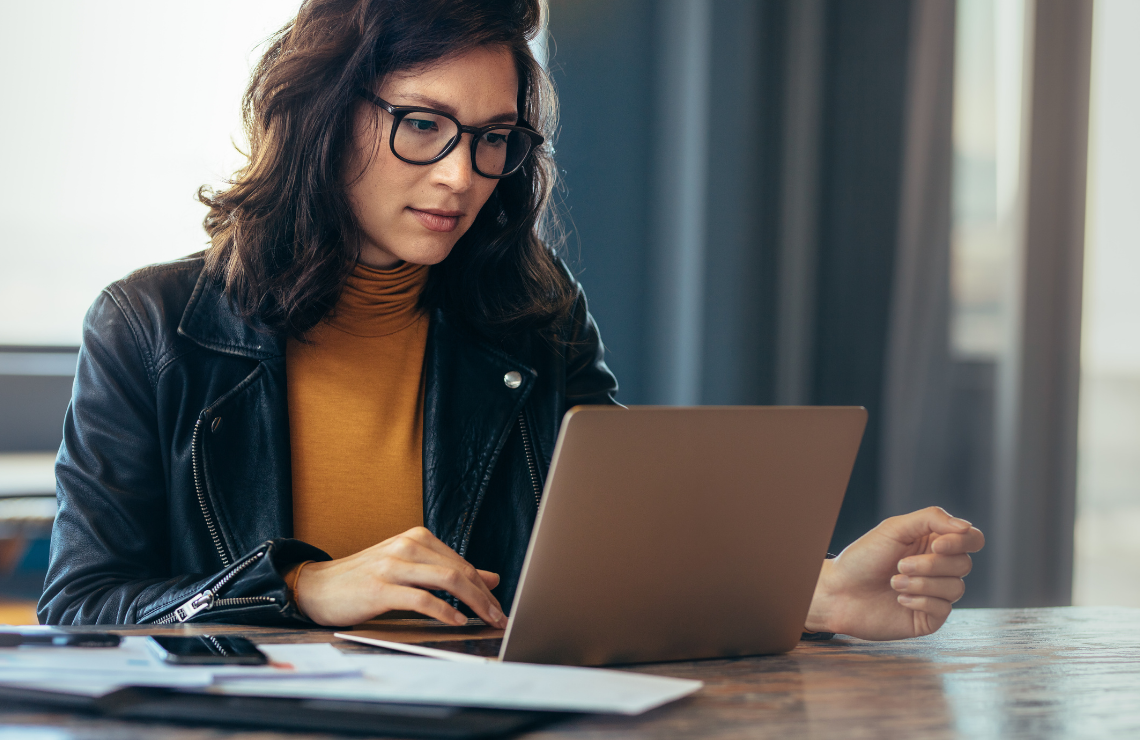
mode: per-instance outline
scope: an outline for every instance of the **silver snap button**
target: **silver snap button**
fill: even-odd
[[[221,417],[215,417],[211,423],[210,429],[212,433],[216,433],[221,425],[222,419]]]
[[[506,386],[511,389],[516,389],[522,384],[522,377],[520,373],[516,371],[509,371],[503,376],[503,381]]]

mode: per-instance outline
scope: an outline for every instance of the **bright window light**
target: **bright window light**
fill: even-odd
[[[1135,78],[1140,66],[1140,46],[1135,42],[1140,29],[1140,4],[1132,0],[1097,0],[1094,9],[1093,63],[1081,381],[1078,490],[1074,574],[1074,603],[1078,605],[1111,605],[1140,607],[1140,438],[1140,295],[1135,284],[1140,272],[1140,244],[1135,231],[1140,210],[1140,89]]]
[[[241,162],[240,99],[264,41],[295,14],[300,0],[200,0],[191,4],[145,0],[60,0],[50,3],[6,2],[0,32],[0,97],[5,103],[0,123],[0,297],[0,345],[74,345],[79,343],[82,317],[102,287],[140,266],[198,252],[207,244],[201,222],[206,210],[194,197],[201,184],[219,185]]]

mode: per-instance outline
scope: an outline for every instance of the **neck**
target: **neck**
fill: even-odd
[[[402,261],[394,255],[372,244],[363,244],[359,253],[358,262],[374,269],[385,270],[398,266]]]

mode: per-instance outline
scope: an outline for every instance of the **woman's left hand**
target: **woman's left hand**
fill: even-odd
[[[969,553],[980,551],[984,544],[984,534],[964,520],[953,518],[940,507],[931,507],[910,514],[889,518],[849,546],[835,559],[825,561],[818,581],[805,628],[809,631],[840,633],[868,640],[889,640],[928,635],[939,629],[949,616],[952,606],[965,592],[963,577],[971,571],[972,563]]]

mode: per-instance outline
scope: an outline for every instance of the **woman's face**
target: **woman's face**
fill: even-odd
[[[393,117],[365,100],[355,108],[347,180],[347,193],[362,236],[360,262],[383,269],[404,261],[419,264],[436,264],[443,260],[472,223],[498,182],[480,175],[471,168],[471,134],[463,134],[461,142],[443,159],[430,165],[414,165],[396,158],[388,144]],[[390,75],[375,92],[379,97],[394,106],[423,106],[452,114],[464,125],[481,126],[492,123],[517,123],[518,80],[512,53],[504,47],[482,47],[428,66]]]

